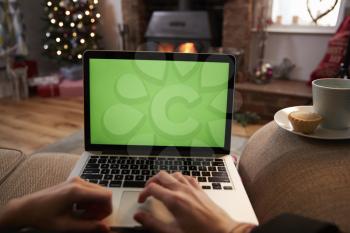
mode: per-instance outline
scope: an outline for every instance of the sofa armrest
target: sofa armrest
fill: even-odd
[[[0,148],[0,185],[4,182],[19,165],[26,158],[25,154],[18,150],[11,149],[5,148]]]
[[[79,157],[78,155],[58,153],[42,153],[36,154],[30,156],[14,170],[0,186],[0,206],[4,205],[11,199],[35,192],[48,187],[53,186],[66,180],[69,174]]]

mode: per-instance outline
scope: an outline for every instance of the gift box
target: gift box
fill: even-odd
[[[59,96],[59,88],[57,84],[45,84],[47,85],[43,85],[37,86],[37,95],[41,97],[52,97]]]
[[[83,96],[83,80],[74,81],[68,80],[63,80],[59,85],[59,92],[61,97],[72,97]]]

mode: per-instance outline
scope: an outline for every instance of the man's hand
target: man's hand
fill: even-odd
[[[25,227],[32,227],[40,230],[53,232],[108,232],[108,227],[100,221],[112,212],[111,195],[112,192],[95,184],[89,183],[77,177],[71,180],[50,188],[19,198],[11,200],[0,214],[0,229],[17,229]],[[80,215],[73,211],[74,207],[79,209]]]
[[[147,181],[145,188],[139,197],[139,202],[143,203],[148,197],[152,196],[161,201],[175,217],[176,221],[175,223],[169,225],[162,222],[149,213],[143,212],[139,212],[134,216],[135,220],[141,223],[146,228],[159,233],[202,233],[206,232],[215,233],[228,233],[240,225],[233,220],[207,196],[205,192],[202,191],[200,186],[194,178],[188,176],[184,176],[180,173],[169,174],[162,171]]]

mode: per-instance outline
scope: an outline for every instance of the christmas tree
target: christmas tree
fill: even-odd
[[[98,0],[47,0],[45,3],[45,7],[47,26],[45,33],[44,45],[43,46],[45,54],[60,61],[74,63],[79,63],[82,58],[83,52],[88,49],[98,49],[98,41],[100,38],[96,32],[98,20],[102,16],[97,11]]]

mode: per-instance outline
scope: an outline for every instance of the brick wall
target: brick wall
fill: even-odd
[[[248,70],[248,65],[250,49],[251,31],[251,27],[253,18],[252,13],[253,5],[252,0],[227,0],[224,6],[223,29],[223,47],[232,47],[237,48],[244,49],[245,55],[244,60],[245,70]]]

